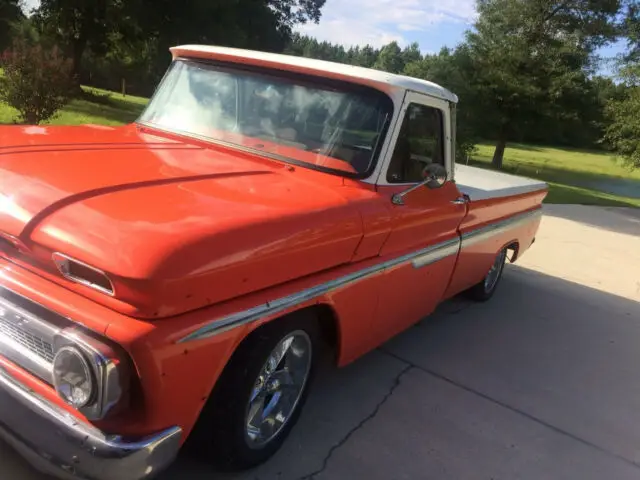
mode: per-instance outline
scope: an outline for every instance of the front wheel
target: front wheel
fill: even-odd
[[[278,451],[296,422],[306,399],[315,368],[317,337],[317,325],[314,317],[295,315],[269,324],[255,332],[240,345],[216,385],[189,440],[190,449],[204,460],[223,470],[243,470],[264,462]]]
[[[488,300],[493,296],[502,276],[507,256],[507,248],[504,248],[497,254],[493,263],[489,271],[482,281],[472,287],[465,292],[465,295],[473,300],[483,302]]]

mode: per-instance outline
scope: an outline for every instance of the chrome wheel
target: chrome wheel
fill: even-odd
[[[498,253],[494,262],[494,263],[485,278],[484,285],[486,292],[490,292],[495,286],[499,278],[503,268],[506,259],[507,251],[505,248]]]
[[[299,330],[290,333],[282,339],[269,355],[257,378],[254,383],[247,408],[245,422],[245,439],[249,447],[256,449],[264,446],[277,436],[292,416],[303,393],[310,371],[312,355],[312,343],[306,332]]]

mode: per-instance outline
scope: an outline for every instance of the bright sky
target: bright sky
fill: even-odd
[[[464,31],[469,27],[475,17],[474,0],[327,0],[320,23],[303,26],[300,30],[316,38],[346,45],[363,44],[368,43],[378,47],[395,40],[403,47],[417,40],[424,53],[437,51],[444,45],[454,46],[462,40]]]
[[[368,43],[378,47],[395,40],[402,46],[418,42],[423,53],[437,53],[442,46],[454,47],[463,40],[465,31],[471,27],[475,17],[475,0],[327,0],[320,23],[306,25],[299,29],[303,33],[324,40],[349,46]],[[604,57],[612,57],[624,51],[624,43],[618,43],[602,49],[599,53]],[[612,73],[611,69],[603,64],[601,71],[606,74]]]
[[[402,47],[415,41],[419,43],[423,53],[437,53],[442,46],[454,47],[463,40],[464,31],[470,27],[475,15],[475,0],[327,0],[319,24],[309,24],[299,28],[300,32],[314,37],[347,46],[369,44],[379,47],[395,39]],[[611,56],[623,51],[623,45],[617,44],[602,50],[601,55]],[[23,0],[27,9],[34,8],[39,4],[39,0]]]

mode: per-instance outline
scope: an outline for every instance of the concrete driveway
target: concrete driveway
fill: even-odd
[[[497,295],[488,304],[470,304],[457,299],[444,305],[434,315],[346,369],[322,371],[299,424],[281,452],[272,461],[248,474],[214,476],[204,467],[182,458],[161,480],[248,479],[456,479],[526,479],[640,479],[640,211],[576,206],[547,206],[537,243],[519,262],[508,267]],[[44,480],[31,470],[6,447],[0,444],[0,478],[12,480]]]

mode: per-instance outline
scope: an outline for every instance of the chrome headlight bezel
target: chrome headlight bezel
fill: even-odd
[[[128,392],[129,377],[127,365],[124,355],[108,345],[91,337],[76,329],[65,329],[54,338],[54,347],[56,354],[66,348],[76,349],[83,356],[90,370],[94,382],[93,387],[94,392],[90,401],[86,404],[75,408],[89,420],[99,420],[104,418],[117,407],[123,405],[126,400],[125,396]],[[56,376],[55,369],[52,373]]]
[[[68,404],[79,410],[90,404],[95,396],[97,387],[92,369],[84,354],[74,346],[68,345],[58,349],[54,358],[52,372],[54,387],[59,396]],[[75,360],[76,365],[89,391],[85,394],[85,398],[80,402],[74,402],[72,391],[68,396],[64,391],[64,386],[70,383],[57,372],[61,369],[62,356]]]

